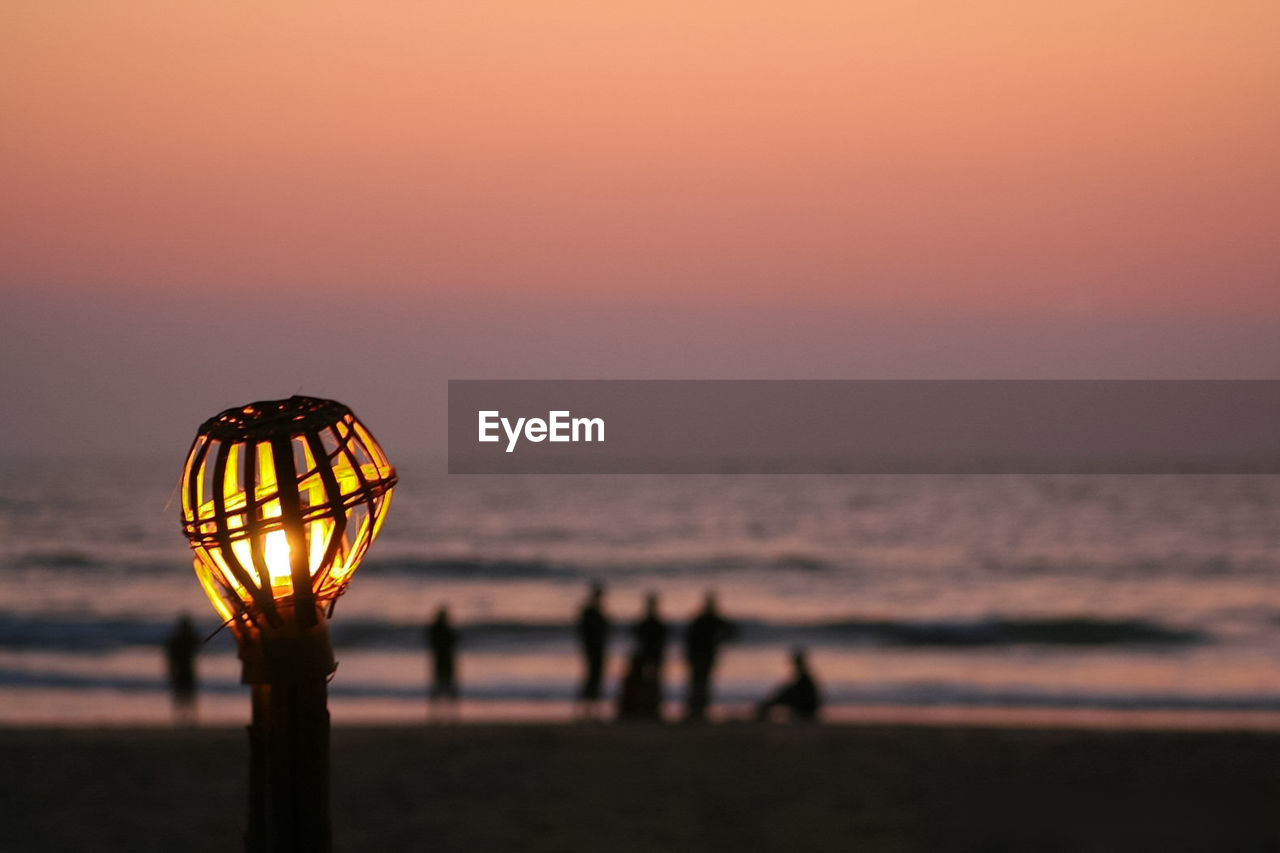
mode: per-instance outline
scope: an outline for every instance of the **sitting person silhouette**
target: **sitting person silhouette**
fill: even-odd
[[[804,649],[796,649],[792,655],[794,674],[792,681],[780,687],[757,706],[757,719],[762,721],[767,720],[774,716],[776,711],[784,711],[792,719],[807,721],[816,720],[821,703],[820,691],[808,668]]]
[[[661,689],[657,665],[642,651],[637,651],[631,658],[628,669],[622,681],[618,697],[617,717],[621,720],[661,720]]]

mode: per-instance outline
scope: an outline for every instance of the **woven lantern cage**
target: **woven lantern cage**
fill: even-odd
[[[225,621],[241,627],[281,624],[281,612],[292,612],[302,625],[315,621],[317,610],[331,611],[381,528],[398,478],[380,446],[348,407],[332,400],[295,396],[285,400],[257,402],[225,411],[202,424],[188,455],[182,481],[183,529],[195,554],[194,568],[208,597]]]

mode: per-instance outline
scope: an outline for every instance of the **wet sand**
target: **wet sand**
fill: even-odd
[[[1280,850],[1280,733],[1264,732],[1060,730],[912,726],[621,726],[602,724],[336,728],[333,733],[334,837],[339,851],[819,851]],[[0,851],[227,851],[240,850],[247,746],[241,729],[0,729],[0,766],[5,774]]]

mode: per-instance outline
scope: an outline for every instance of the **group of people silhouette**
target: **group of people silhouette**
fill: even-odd
[[[660,614],[657,594],[648,594],[643,617],[632,628],[633,647],[616,696],[616,717],[621,720],[661,720],[663,716],[664,671],[671,630]],[[686,626],[683,639],[689,681],[685,704],[685,720],[704,721],[712,699],[712,681],[721,645],[735,637],[737,628],[720,614],[714,592],[707,592],[702,608]],[[577,715],[586,721],[604,717],[607,650],[613,626],[604,606],[604,585],[595,582],[579,612],[575,628],[583,659],[583,677],[576,704]],[[428,696],[433,717],[457,717],[460,694],[457,661],[460,635],[444,605],[424,629],[424,640],[430,652],[431,676]],[[189,615],[183,613],[164,645],[176,721],[194,724],[196,688],[195,657],[202,642]],[[822,698],[801,648],[792,652],[794,676],[756,706],[757,719],[785,716],[799,720],[816,720]]]
[[[616,696],[616,717],[621,720],[661,720],[663,713],[665,657],[671,630],[660,614],[657,594],[648,594],[643,617],[632,628],[633,647]],[[689,681],[685,704],[685,720],[704,721],[712,699],[712,681],[721,646],[737,634],[735,626],[720,614],[714,592],[707,592],[702,608],[687,625],[683,639]],[[603,717],[604,689],[608,645],[613,626],[604,606],[604,585],[593,583],[574,625],[583,660],[583,678],[577,695],[576,712],[581,719],[592,720]],[[455,707],[459,694],[456,660],[459,635],[450,620],[447,607],[442,606],[423,632],[433,661],[429,698],[434,710]],[[801,648],[792,652],[793,678],[756,705],[757,719],[783,715],[800,720],[815,720],[821,705],[821,696]]]

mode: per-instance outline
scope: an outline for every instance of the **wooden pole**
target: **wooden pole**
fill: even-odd
[[[329,747],[330,722],[327,707],[327,680],[336,667],[323,613],[316,612],[316,623],[305,629],[299,628],[293,610],[281,608],[282,626],[246,629],[240,632],[240,655],[243,663],[242,680],[252,686],[253,719],[249,729],[250,751],[249,795],[245,841],[245,853],[328,853],[332,848],[330,808]]]

